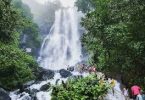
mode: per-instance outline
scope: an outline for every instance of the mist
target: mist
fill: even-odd
[[[59,7],[60,9],[60,4],[59,2],[45,1],[45,4],[44,2],[42,3],[43,2],[38,2],[38,0],[23,0],[23,3],[27,4],[30,8],[31,10],[32,15],[33,13],[33,18],[36,23],[37,23],[40,28],[42,34],[47,34],[49,31],[54,21],[55,16],[55,12]]]
[[[63,6],[63,7],[72,6],[75,4],[73,3],[77,0],[75,0],[71,2],[68,1],[70,0],[65,0],[67,2],[60,2],[64,0],[21,0],[24,1],[22,2],[26,4],[30,7],[31,11],[32,15],[33,13],[33,18],[34,20],[38,25],[42,34],[44,34],[44,35],[49,33],[50,29],[54,22],[55,18],[55,11],[59,9],[59,8]],[[78,12],[78,18],[80,22],[82,16],[83,16],[82,12]]]

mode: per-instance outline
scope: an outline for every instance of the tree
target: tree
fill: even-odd
[[[145,27],[144,21],[145,13],[144,1],[138,0],[130,1],[132,0],[93,0],[96,4],[96,9],[93,11],[88,13],[84,19],[83,20],[82,25],[86,28],[87,32],[84,35],[82,40],[84,45],[92,56],[91,57],[91,61],[97,65],[99,69],[103,71],[112,73],[116,75],[117,73],[122,75],[125,76],[125,80],[130,82],[133,84],[137,83],[141,85],[144,81],[144,70],[145,65],[144,61],[145,57],[145,31],[143,27]]]
[[[40,48],[40,41],[41,43],[39,28],[37,24],[35,22],[34,24],[33,17],[33,16],[30,11],[31,11],[29,7],[25,4],[23,4],[21,0],[13,0],[13,3],[12,3],[16,9],[17,8],[20,12],[21,16],[22,16],[24,21],[23,22],[23,26],[21,30],[19,29],[16,30],[20,32],[18,33],[22,33],[20,35],[20,47],[25,50],[27,48],[31,48],[32,50],[31,54],[36,57],[37,55],[38,57],[38,50],[39,52],[38,48]]]
[[[78,10],[84,12],[82,13],[87,13],[91,11],[95,8],[95,3],[93,3],[93,0],[77,0],[76,5],[78,8]]]
[[[14,44],[12,43],[18,44],[18,39],[19,35],[16,31],[16,28],[21,28],[18,26],[22,25],[21,20],[21,18],[18,11],[14,10],[14,9],[11,5],[11,0],[0,0],[0,41],[5,43],[9,43]]]
[[[22,29],[24,25],[25,22],[26,24],[26,20],[21,16],[21,12],[17,9],[12,6],[11,1],[12,0],[0,0],[0,86],[10,90],[16,88],[16,87],[19,83],[22,84],[34,78],[34,74],[33,72],[37,67],[38,66],[31,56],[25,53],[21,50],[18,48],[19,40],[19,36]]]
[[[34,61],[32,57],[23,52],[19,49],[14,47],[14,46],[1,44],[0,51],[0,86],[1,86],[7,89],[12,89],[16,88],[18,84],[22,84],[30,80],[35,78],[34,73],[33,75],[33,71],[37,66],[36,62]]]

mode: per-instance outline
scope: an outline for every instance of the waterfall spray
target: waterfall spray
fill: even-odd
[[[74,4],[69,4],[65,2],[67,0],[60,0],[61,4],[62,4],[62,8],[58,9],[55,13],[55,19],[54,24],[51,29],[49,33],[44,40],[41,47],[40,56],[38,60],[41,67],[45,68],[46,69],[58,70],[59,69],[66,68],[66,66],[73,66],[79,62],[81,61],[81,57],[82,53],[81,52],[81,48],[80,35],[78,29],[78,15],[76,7],[74,7]],[[73,1],[75,0],[72,0],[73,3],[74,3]]]

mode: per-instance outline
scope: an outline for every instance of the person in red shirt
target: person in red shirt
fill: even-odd
[[[89,68],[89,73],[96,73],[97,71],[96,72],[96,67],[94,66],[90,67]]]
[[[135,85],[131,87],[131,93],[134,100],[135,100],[138,94],[140,94],[141,90],[141,88],[139,86]]]

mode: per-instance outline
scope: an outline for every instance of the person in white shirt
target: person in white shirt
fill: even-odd
[[[144,100],[142,96],[142,91],[137,95],[136,100]]]
[[[123,95],[125,96],[125,100],[129,100],[129,96],[128,89],[124,88],[123,89]]]

